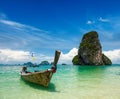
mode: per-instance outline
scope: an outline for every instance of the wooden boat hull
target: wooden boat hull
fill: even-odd
[[[55,73],[57,69],[57,63],[59,59],[60,55],[61,52],[57,50],[56,49],[55,54],[53,66],[49,69],[45,70],[47,71],[35,72],[32,73],[26,72],[27,68],[25,67],[23,67],[23,69],[21,73],[21,78],[27,81],[37,84],[47,87],[52,77],[53,73]]]
[[[21,74],[21,78],[27,81],[37,84],[47,87],[48,86],[53,74],[53,72],[51,71],[40,71],[42,72],[38,72],[23,74]]]

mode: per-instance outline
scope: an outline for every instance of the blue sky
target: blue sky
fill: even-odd
[[[120,43],[120,38],[119,40],[120,34],[120,12],[119,14],[120,6],[120,0],[11,0],[0,0],[0,46],[1,56],[5,58],[0,58],[0,62],[9,63],[15,62],[16,56],[9,56],[10,52],[14,55],[14,52],[19,51],[17,52],[23,51],[23,55],[22,53],[20,57],[21,57],[25,56],[24,51],[29,57],[31,53],[35,53],[35,54],[39,61],[41,56],[45,59],[52,60],[54,54],[54,50],[58,49],[62,51],[63,59],[66,63],[65,59],[68,58],[70,62],[69,56],[70,57],[74,52],[70,52],[73,51],[76,53],[75,47],[77,49],[83,35],[84,34],[90,31],[94,30],[98,32],[102,47],[103,51],[113,51],[111,52],[118,50],[117,54],[118,56],[119,55]],[[115,62],[118,62],[119,58],[117,55],[117,59]],[[22,62],[26,57],[23,58],[23,60],[17,62]],[[3,54],[3,50],[5,51]],[[5,53],[9,53],[9,54],[5,54]],[[114,60],[115,56],[113,59]]]

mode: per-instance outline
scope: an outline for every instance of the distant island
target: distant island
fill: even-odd
[[[35,64],[31,62],[24,63],[23,65],[26,66],[33,67],[37,67],[41,65],[49,65],[51,64],[47,61],[43,61],[39,64]]]
[[[78,53],[78,55],[77,55],[73,58],[72,63],[75,65],[96,65],[94,66],[99,65],[111,65],[112,63],[110,59],[102,53],[102,47],[99,40],[98,33],[96,31],[93,31],[89,32],[83,35],[82,41],[79,46]]]
[[[23,64],[25,66],[34,67],[38,67],[40,65],[37,64],[33,64],[32,62],[28,62]]]
[[[51,64],[47,61],[43,61],[38,65],[49,65]]]

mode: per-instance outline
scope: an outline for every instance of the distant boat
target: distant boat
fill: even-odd
[[[68,64],[62,63],[62,65],[66,65]]]
[[[48,69],[43,71],[28,73],[26,73],[22,74],[21,72],[21,78],[27,81],[37,84],[47,87],[48,86],[54,72],[55,73],[57,69],[57,63],[59,59],[60,55],[61,52],[59,51],[55,51],[54,63],[52,67],[50,68],[52,69]]]

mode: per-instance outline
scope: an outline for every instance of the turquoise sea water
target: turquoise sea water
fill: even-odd
[[[120,99],[120,65],[106,66],[96,66],[98,67],[90,66],[82,66],[64,65],[66,66],[59,65],[58,68],[57,73],[54,74],[52,78],[48,88],[47,88],[37,85],[25,82],[24,81],[20,79],[20,74],[19,74],[22,68],[22,66],[0,66],[0,99]],[[29,68],[31,71],[39,69],[40,70],[48,68],[50,68],[50,66],[42,66],[38,68]]]

